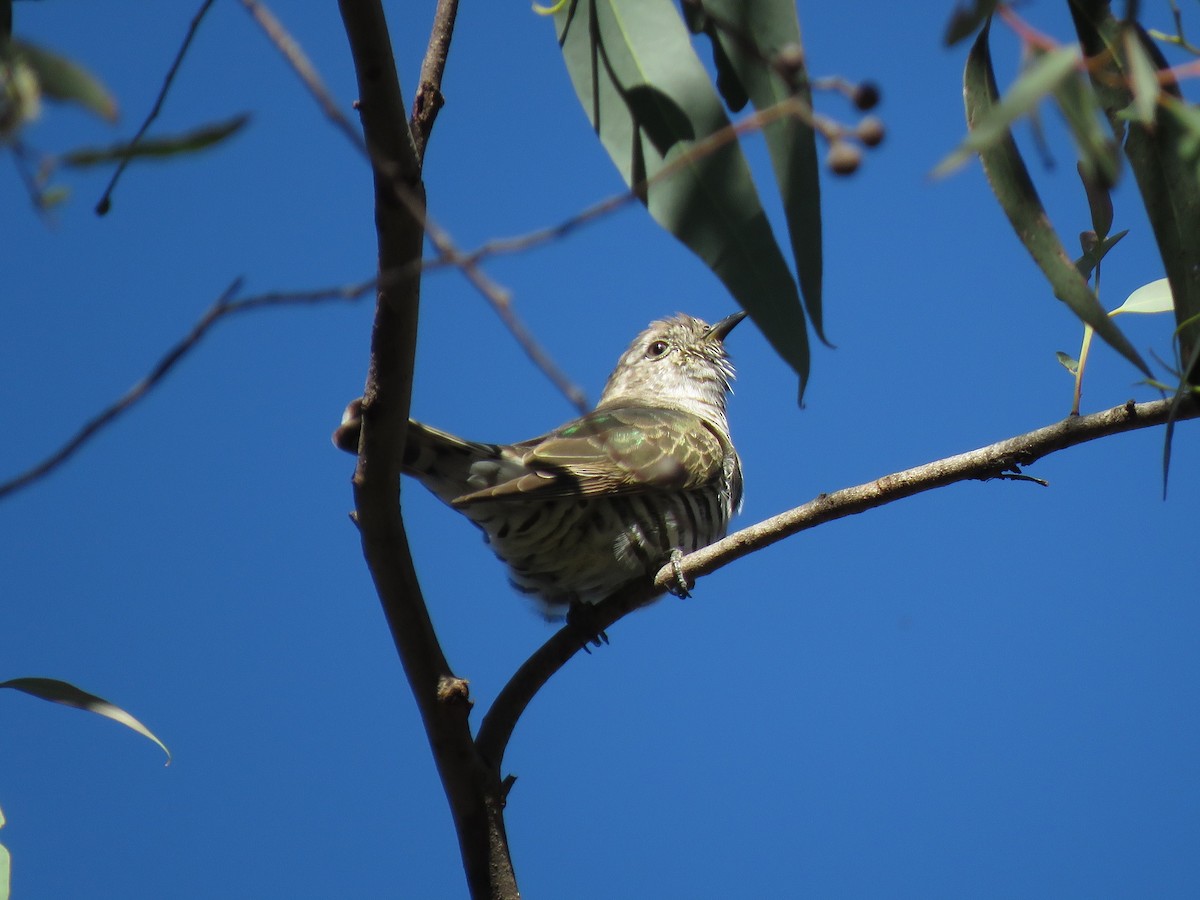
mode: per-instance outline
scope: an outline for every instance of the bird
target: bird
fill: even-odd
[[[558,620],[575,609],[598,603],[631,582],[652,577],[666,562],[676,564],[675,594],[688,595],[678,559],[725,536],[732,517],[740,507],[743,490],[742,467],[730,435],[726,406],[735,372],[723,342],[747,314],[740,311],[711,324],[682,313],[653,322],[633,340],[610,375],[594,410],[539,436],[512,444],[475,442],[409,419],[402,470],[481,529],[487,544],[508,569],[509,582],[516,591],[531,598],[547,620]],[[361,422],[361,398],[349,404],[333,439],[337,447],[357,455]]]

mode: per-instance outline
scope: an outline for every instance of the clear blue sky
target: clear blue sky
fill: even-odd
[[[1057,455],[1031,470],[1051,484],[967,483],[829,525],[741,561],[702,581],[689,602],[668,598],[611,629],[612,646],[571,662],[535,701],[516,731],[505,769],[518,775],[506,818],[521,887],[527,897],[1182,897],[1193,893],[1200,832],[1200,601],[1195,586],[1196,427],[1179,428],[1169,502],[1160,500],[1161,432],[1117,437]],[[327,442],[344,404],[362,388],[371,311],[367,303],[259,313],[222,324],[153,396],[51,479],[0,505],[0,675],[67,678],[124,706],[153,728],[176,754],[168,769],[154,746],[107,721],[0,691],[0,797],[18,897],[463,897],[465,890],[448,811],[348,518],[352,462]],[[1077,350],[1081,327],[1052,296],[994,204],[977,164],[941,183],[926,174],[964,133],[959,77],[966,50],[939,45],[949,4],[802,4],[811,71],[876,80],[889,137],[854,179],[824,181],[828,348],[816,352],[807,409],[796,409],[794,379],[751,326],[730,338],[739,373],[730,419],[746,470],[744,525],[833,490],[1045,425],[1068,412],[1071,384],[1053,352]],[[12,167],[0,174],[4,266],[0,340],[0,479],[36,461],[140,377],[236,276],[252,291],[305,289],[369,278],[375,262],[369,174],[237,3],[220,2],[204,24],[156,129],[165,133],[250,110],[250,129],[207,157],[130,169],[105,220],[90,213],[108,174],[61,177],[75,192],[48,227],[31,211]],[[566,81],[550,24],[520,3],[463,4],[426,171],[431,214],[464,246],[554,223],[621,187]],[[650,319],[679,310],[714,320],[735,308],[714,277],[632,208],[547,247],[488,265],[526,322],[593,398],[625,343]],[[528,363],[465,279],[443,271],[426,281],[413,413],[435,425],[486,441],[526,438],[568,418],[570,406]],[[481,713],[511,672],[551,631],[512,592],[473,527],[411,485],[404,491],[415,553],[435,622]],[[16,33],[78,59],[105,78],[124,108],[118,129],[54,107],[27,137],[46,152],[130,135],[151,103],[193,10],[58,1],[16,4]],[[356,94],[344,35],[333,2],[278,9],[346,109]],[[1163,273],[1134,191],[1117,190],[1117,227],[1133,229],[1104,268],[1107,306]],[[1114,353],[1099,347],[1085,387],[1085,411],[1155,396]],[[1089,225],[1072,158],[1061,151],[1056,169],[1035,176],[1065,240]],[[410,100],[432,4],[390,3],[403,87]],[[1169,317],[1123,322],[1138,349],[1169,357]],[[1064,9],[1038,3],[1027,14],[1050,34],[1068,35]],[[1012,80],[1016,43],[997,28],[1001,82]],[[1065,147],[1056,115],[1046,111],[1051,142]],[[1167,9],[1144,5],[1161,27]]]

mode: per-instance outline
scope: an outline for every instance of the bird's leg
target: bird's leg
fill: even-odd
[[[689,586],[684,574],[681,562],[684,555],[680,548],[676,548],[671,551],[670,561],[675,579],[675,584],[667,589],[674,595],[682,599],[686,599],[691,597]]]
[[[596,625],[595,606],[587,603],[573,602],[568,609],[566,617],[566,623],[583,637],[582,647],[587,653],[591,653],[589,644],[598,648],[610,642],[605,631]]]

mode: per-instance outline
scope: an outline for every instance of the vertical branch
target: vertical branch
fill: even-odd
[[[417,580],[398,503],[402,456],[409,411],[416,340],[426,199],[421,178],[421,156],[406,116],[385,18],[379,0],[338,0],[353,59],[359,88],[359,108],[373,174],[380,277],[368,372],[364,391],[359,458],[354,478],[355,501],[364,554],[376,586],[388,624],[420,712],[454,820],[471,896],[475,898],[518,898],[502,817],[503,790],[497,769],[484,764],[473,743],[467,718],[471,707],[466,682],[452,673],[435,633]],[[436,68],[438,82],[449,39],[447,32]],[[432,123],[430,119],[423,132],[422,147]]]

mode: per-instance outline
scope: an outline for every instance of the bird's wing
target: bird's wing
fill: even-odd
[[[511,448],[523,461],[527,471],[514,478],[455,499],[454,505],[522,498],[542,498],[637,493],[655,490],[684,490],[703,485],[720,474],[729,451],[710,427],[691,413],[671,409],[626,407],[594,411],[543,436]]]

